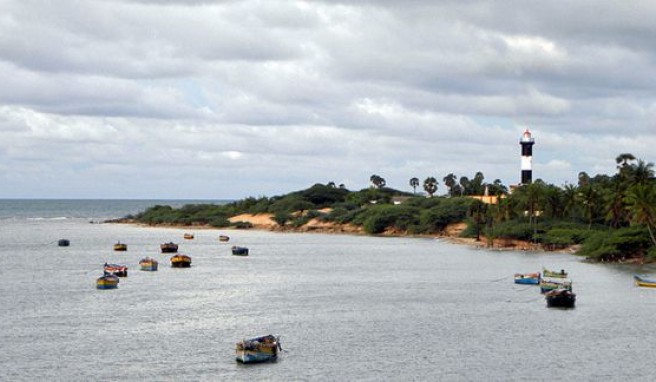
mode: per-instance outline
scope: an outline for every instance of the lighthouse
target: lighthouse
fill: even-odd
[[[520,139],[521,151],[521,184],[530,184],[532,181],[532,147],[535,143],[530,132],[527,128]]]

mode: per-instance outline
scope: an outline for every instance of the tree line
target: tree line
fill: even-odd
[[[228,218],[243,213],[270,213],[277,224],[292,228],[301,227],[312,219],[359,226],[367,233],[374,234],[389,232],[412,234],[439,234],[450,224],[458,222],[468,223],[464,235],[486,240],[489,245],[500,239],[524,240],[547,249],[556,249],[580,244],[578,253],[592,260],[605,261],[622,261],[633,258],[649,261],[656,261],[656,181],[654,177],[654,164],[636,158],[630,154],[621,154],[616,158],[617,172],[612,175],[579,173],[577,184],[553,185],[540,180],[510,190],[498,180],[488,183],[480,171],[471,178],[450,173],[441,179],[447,191],[444,196],[435,197],[438,187],[437,179],[429,175],[422,184],[415,176],[408,181],[413,192],[406,192],[387,187],[385,179],[377,174],[370,177],[371,187],[355,191],[348,190],[343,184],[316,184],[307,189],[273,197],[250,197],[223,205],[187,205],[177,209],[166,206],[154,206],[135,216],[128,217],[140,222],[151,224],[206,224],[219,227],[249,228],[246,222],[230,223]],[[470,196],[483,194],[497,196],[497,204],[487,204]],[[428,197],[417,195],[416,190],[421,184]]]

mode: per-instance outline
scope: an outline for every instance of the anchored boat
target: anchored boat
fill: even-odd
[[[248,256],[249,254],[249,249],[246,247],[233,246],[232,249],[232,254],[236,256]]]
[[[548,307],[573,308],[575,304],[576,298],[576,294],[567,289],[555,289],[545,293],[545,297]]]
[[[277,360],[278,351],[282,350],[278,338],[272,335],[263,336],[241,341],[236,344],[236,361],[243,363],[256,363]]]
[[[112,274],[105,274],[97,279],[96,282],[97,289],[114,289],[118,287],[119,279],[120,278]]]
[[[118,242],[113,246],[114,251],[127,251],[127,244]]]
[[[540,283],[541,278],[541,274],[538,272],[534,273],[523,273],[525,274],[518,273],[514,275],[514,282],[518,284],[529,284],[536,285]]]
[[[178,245],[172,242],[168,242],[170,243],[164,243],[160,245],[161,252],[164,253],[173,253],[177,252],[178,248]]]
[[[171,262],[171,266],[177,268],[189,268],[191,265],[191,257],[181,254],[177,254],[170,258]]]
[[[635,284],[638,286],[643,287],[649,287],[656,288],[656,280],[648,279],[644,277],[638,275],[634,275]]]
[[[158,267],[158,261],[152,258],[148,257],[147,257],[140,260],[139,264],[142,271],[157,271]]]
[[[119,277],[127,277],[128,275],[128,267],[124,265],[119,264],[115,264],[105,263],[104,266],[104,273],[107,274],[113,275]]]

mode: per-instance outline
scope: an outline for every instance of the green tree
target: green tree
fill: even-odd
[[[643,184],[636,184],[628,190],[625,200],[633,222],[644,225],[647,227],[650,237],[654,246],[656,246],[656,237],[654,236],[654,232],[656,221],[656,186],[653,184],[649,185]]]
[[[429,177],[424,180],[423,187],[424,189],[430,196],[432,198],[434,193],[436,192],[438,188],[437,181],[434,177]]]
[[[383,178],[378,175],[375,174],[370,176],[370,181],[375,188],[381,188],[385,186],[386,184],[386,182],[384,178]]]
[[[448,189],[448,192],[449,196],[457,196],[453,194],[454,190],[454,187],[458,184],[456,175],[452,173],[450,173],[444,177],[443,181],[445,185]]]

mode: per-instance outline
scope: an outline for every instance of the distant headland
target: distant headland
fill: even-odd
[[[264,229],[282,231],[342,233],[377,235],[402,235],[442,237],[483,247],[534,250],[568,250],[591,261],[648,263],[656,261],[656,181],[652,163],[637,159],[630,154],[621,154],[616,158],[617,174],[590,176],[584,172],[579,173],[577,185],[567,184],[561,187],[538,180],[509,189],[498,180],[488,184],[480,171],[471,179],[448,174],[443,180],[447,195],[437,196],[438,182],[435,177],[427,177],[423,183],[424,193],[418,194],[419,178],[409,178],[412,193],[386,187],[384,177],[371,175],[371,187],[352,192],[343,185],[316,184],[306,189],[272,197],[247,198],[225,204],[188,204],[179,208],[163,205],[153,206],[140,213],[111,221],[159,226],[183,226],[243,229]]]

